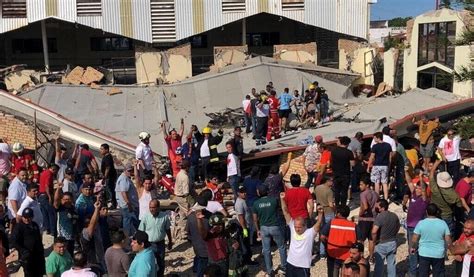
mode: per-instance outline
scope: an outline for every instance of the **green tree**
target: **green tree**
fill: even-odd
[[[411,17],[395,17],[397,18],[390,19],[388,22],[388,26],[391,27],[406,27],[407,24],[408,23],[406,22],[413,18]]]
[[[471,65],[466,67],[466,66],[461,67],[457,69],[454,73],[455,80],[459,82],[470,81],[468,80],[474,81],[474,67],[471,62]],[[448,7],[455,8],[461,8],[469,11],[471,16],[474,16],[474,0],[443,0],[443,2],[448,2]],[[455,45],[472,45],[474,41],[474,30],[468,25],[458,38]],[[470,24],[470,22],[466,22],[466,24]]]

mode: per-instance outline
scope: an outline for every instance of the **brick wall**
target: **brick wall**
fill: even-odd
[[[31,123],[31,125],[25,124],[23,120],[16,118],[12,115],[0,112],[0,138],[5,138],[11,146],[16,142],[20,142],[28,149],[34,149],[34,142],[35,144],[34,135],[34,128]]]
[[[338,49],[340,50],[344,49],[347,54],[351,54],[357,49],[362,47],[362,44],[356,41],[345,39],[339,39],[338,42]]]

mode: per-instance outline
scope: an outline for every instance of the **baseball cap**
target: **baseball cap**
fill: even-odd
[[[127,163],[125,166],[125,170],[128,171],[134,170],[133,169],[133,165],[131,163]]]
[[[246,193],[246,188],[243,186],[239,186],[238,188],[238,192],[241,193]]]
[[[32,209],[30,208],[25,208],[22,213],[22,217],[28,218],[32,218],[34,217],[34,213]]]
[[[357,242],[353,244],[352,244],[351,248],[354,249],[358,249],[358,251],[363,253],[364,251],[364,245],[362,243],[358,242]]]
[[[314,139],[316,143],[320,143],[323,142],[323,137],[320,135],[316,135]]]
[[[139,231],[136,231],[132,239],[137,241],[138,244],[146,243],[145,244],[149,242],[148,240],[149,240],[148,234],[146,232],[138,230]]]
[[[74,173],[74,169],[70,167],[68,167],[67,169],[66,167],[65,173],[69,175],[75,174]]]
[[[220,225],[224,224],[224,218],[222,214],[220,213],[215,213],[217,214],[213,214],[209,219],[209,225],[212,226]]]
[[[85,183],[87,184],[83,184],[82,188],[85,189],[93,189],[95,188],[95,184],[93,183]]]

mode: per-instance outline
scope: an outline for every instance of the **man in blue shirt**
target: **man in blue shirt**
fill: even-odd
[[[426,213],[428,214],[426,219],[422,220],[416,225],[412,239],[412,247],[410,250],[411,253],[418,251],[419,257],[419,276],[429,276],[430,266],[433,276],[445,276],[445,259],[446,245],[451,245],[451,239],[449,227],[444,220],[437,218],[437,216],[440,212],[439,208],[433,202],[427,206]]]
[[[292,102],[295,98],[289,94],[289,89],[285,88],[283,93],[278,97],[278,99],[280,103],[279,112],[279,116],[281,119],[281,124],[280,129],[283,129],[286,134],[288,121],[287,120],[291,112],[290,105],[291,107]]]
[[[155,257],[152,250],[150,242],[148,240],[148,236],[146,232],[141,231],[137,231],[132,239],[131,244],[132,251],[136,253],[136,255],[133,261],[130,266],[129,272],[128,276],[152,277],[156,277],[157,269],[155,263]]]

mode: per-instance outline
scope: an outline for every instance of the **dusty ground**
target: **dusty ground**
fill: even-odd
[[[193,276],[192,265],[194,254],[190,244],[184,241],[177,241],[173,249],[166,254],[166,275],[175,274],[182,276]],[[408,253],[405,230],[402,226],[398,235],[398,247],[396,260],[397,262],[397,276],[405,276],[408,267],[407,260]],[[251,268],[250,276],[264,276],[264,263],[260,245],[253,248],[254,255],[253,258],[261,264]],[[327,276],[326,260],[317,261],[311,269],[312,276]],[[43,241],[46,251],[46,256],[51,251],[52,237],[48,235],[43,235]],[[447,276],[451,275],[454,276],[454,266],[452,257],[450,256],[446,262],[447,272]],[[404,219],[407,215],[402,211],[401,207],[391,203],[390,210],[398,214],[399,217]],[[275,268],[280,264],[279,259],[279,255],[275,246],[272,249],[274,268]],[[18,259],[15,252],[9,257],[7,258],[7,262]],[[18,277],[23,276],[22,270],[19,272],[11,276]],[[358,209],[353,209],[350,216],[358,214]],[[368,254],[367,247],[368,247],[366,242],[366,257]],[[371,265],[371,271],[373,271],[373,265]],[[359,197],[355,195],[356,200]]]

